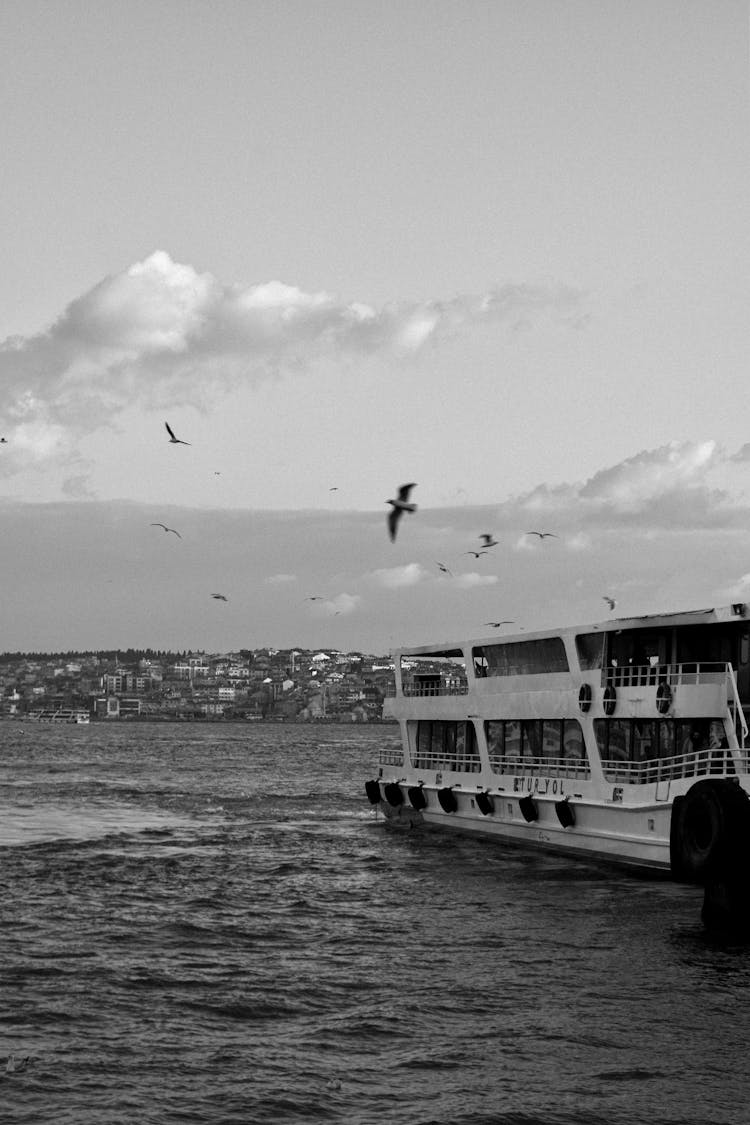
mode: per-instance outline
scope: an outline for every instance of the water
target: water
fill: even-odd
[[[36,1125],[239,1125],[313,1122],[496,1125],[737,1125],[749,1119],[750,949],[709,940],[700,928],[701,891],[521,852],[483,841],[424,832],[394,833],[375,820],[363,793],[382,742],[395,743],[394,727],[163,724],[58,726],[0,724],[0,1121]],[[28,1057],[28,1066],[6,1070],[5,1059]]]

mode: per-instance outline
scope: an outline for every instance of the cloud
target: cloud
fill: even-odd
[[[360,595],[352,595],[348,593],[342,593],[329,599],[313,603],[311,609],[312,615],[319,616],[350,615],[363,603]]]
[[[475,572],[469,572],[461,574],[455,576],[454,584],[461,589],[468,589],[492,585],[496,584],[499,580],[497,575],[481,575]]]
[[[411,563],[403,566],[391,568],[384,568],[373,571],[370,576],[375,583],[385,588],[394,589],[414,586],[423,581],[433,576],[419,563]]]
[[[529,317],[550,313],[566,320],[579,313],[580,295],[565,287],[505,285],[484,295],[387,305],[377,309],[361,302],[344,302],[325,291],[309,293],[275,280],[247,287],[227,285],[160,250],[116,275],[109,276],[72,301],[49,329],[34,335],[10,338],[0,345],[0,379],[5,393],[1,419],[20,457],[63,459],[80,437],[106,425],[127,406],[208,405],[212,398],[241,383],[253,383],[287,369],[297,371],[321,358],[381,352],[412,353],[479,322],[495,322],[511,327]]]
[[[736,519],[736,505],[729,491],[712,483],[711,476],[725,467],[733,460],[712,440],[697,442],[672,442],[652,450],[645,450],[598,472],[584,482],[539,486],[523,496],[515,498],[503,507],[506,517],[512,511],[519,522],[532,513],[536,519],[547,518],[552,530],[564,537],[570,523],[575,524],[567,539],[568,545],[580,547],[585,543],[579,538],[586,527],[636,525],[644,533],[649,528],[715,526]],[[520,538],[516,547],[523,546]]]

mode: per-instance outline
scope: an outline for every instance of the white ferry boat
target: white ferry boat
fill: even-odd
[[[87,724],[91,721],[89,711],[72,709],[42,709],[29,712],[28,719],[32,721],[45,722]]]
[[[394,651],[395,686],[384,705],[384,715],[399,720],[402,749],[381,751],[379,775],[366,783],[367,796],[392,826],[427,825],[489,835],[500,840],[666,874],[694,883],[738,883],[750,865],[750,779],[746,746],[750,705],[750,619],[747,605],[739,603],[729,607],[610,620],[589,626],[490,637]]]

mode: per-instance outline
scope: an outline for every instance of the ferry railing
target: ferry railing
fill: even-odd
[[[493,773],[509,773],[549,777],[586,778],[590,776],[590,765],[586,757],[563,757],[494,755],[490,752],[489,761]]]
[[[420,697],[459,696],[468,694],[468,682],[457,682],[434,684],[425,684],[405,682],[402,687],[402,696],[407,697]],[[386,685],[386,696],[391,697],[398,695],[395,683]]]
[[[687,684],[715,684],[724,682],[732,672],[732,665],[722,662],[686,662],[677,664],[639,665],[613,665],[602,669],[602,686],[626,687],[657,686],[662,683],[667,683],[672,687]]]
[[[637,762],[612,759],[602,759],[602,766],[606,780],[611,782],[631,784],[645,784],[705,775],[721,776],[736,774],[735,763],[731,750],[724,748],[707,748],[674,756]]]

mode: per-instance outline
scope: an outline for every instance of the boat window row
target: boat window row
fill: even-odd
[[[550,776],[569,776],[588,777],[590,772],[581,725],[577,719],[532,719],[516,720],[485,720],[485,728],[490,766],[494,773],[513,772],[538,773]]]
[[[504,643],[475,646],[472,651],[475,675],[480,678],[487,677],[528,675],[567,672],[569,668],[565,647],[561,637],[549,637],[525,641],[511,641]]]
[[[417,725],[416,744],[412,753],[413,767],[420,769],[448,770],[462,772],[480,772],[481,766],[474,727],[472,721],[432,721],[420,720]]]
[[[608,780],[620,780],[641,783],[700,774],[734,772],[733,760],[726,736],[723,721],[719,718],[705,718],[688,720],[650,719],[594,719],[594,731],[605,775]]]

